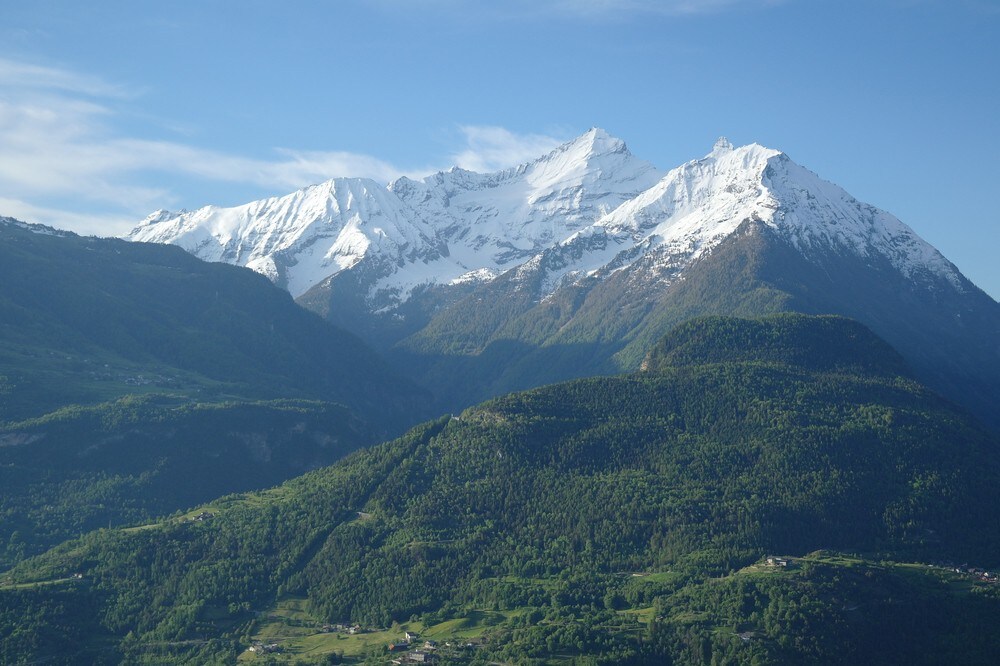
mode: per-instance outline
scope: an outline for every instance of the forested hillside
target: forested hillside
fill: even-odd
[[[199,404],[153,394],[92,406],[69,406],[46,416],[0,427],[0,553],[0,570],[67,539],[97,528],[140,523],[233,492],[265,488],[338,459],[374,440],[370,429],[342,405],[305,401],[281,401]]]
[[[396,435],[427,416],[428,394],[402,378],[358,339],[297,306],[287,294],[251,270],[200,261],[179,248],[86,237],[2,218],[0,222],[0,488],[0,570],[69,538],[98,527],[143,522],[228,493],[264,488],[329,463],[360,447]]]
[[[755,324],[718,318],[695,323],[659,346],[643,374],[576,381],[498,398],[265,492],[227,497],[204,505],[207,521],[178,516],[138,529],[96,531],[23,563],[0,579],[0,629],[5,661],[26,663],[41,658],[140,663],[230,663],[253,643],[274,641],[286,651],[262,659],[385,662],[384,647],[405,625],[452,641],[474,637],[475,648],[439,652],[447,663],[492,661],[618,663],[985,663],[1000,647],[994,629],[1000,613],[998,586],[930,564],[952,562],[988,569],[1000,564],[1000,473],[996,436],[903,373],[899,360],[861,326],[841,319],[792,316]],[[338,623],[390,629],[381,643],[368,643],[321,628]],[[742,341],[766,337],[759,354],[695,345],[698,339]],[[865,362],[843,366],[844,353]]]

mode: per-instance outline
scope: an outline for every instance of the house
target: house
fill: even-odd
[[[788,560],[784,558],[769,556],[766,560],[766,564],[769,566],[780,567],[788,567]]]
[[[407,642],[413,642],[417,640],[418,636],[416,633],[408,631],[404,633],[404,637]]]
[[[256,652],[264,654],[281,652],[281,647],[276,643],[265,644],[261,642],[255,642],[249,649],[250,652]]]
[[[434,655],[419,651],[415,651],[405,654],[404,654],[397,658],[391,660],[391,663],[398,664],[401,666],[404,664],[429,664],[435,662],[435,657]]]
[[[390,652],[405,651],[409,649],[409,642],[400,642],[398,643],[391,643],[388,645],[388,649]]]

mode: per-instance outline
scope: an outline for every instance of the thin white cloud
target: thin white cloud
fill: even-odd
[[[113,113],[104,106],[49,94],[42,98],[22,99],[18,102],[0,101],[0,190],[59,196],[72,195],[92,200],[116,202],[132,207],[148,207],[151,200],[162,196],[163,190],[125,185],[130,176],[152,171],[191,175],[223,182],[249,183],[265,187],[299,187],[335,176],[349,175],[371,177],[384,181],[407,172],[370,156],[345,152],[303,152],[280,150],[275,160],[257,159],[223,153],[180,143],[116,136],[108,125]]]
[[[66,70],[0,58],[0,88],[12,87],[62,91],[100,97],[126,98],[137,94],[121,86],[108,83],[98,78]]]
[[[107,234],[126,232],[125,217],[137,221],[154,209],[173,206],[177,195],[158,184],[178,175],[225,183],[247,184],[282,193],[339,176],[368,177],[383,183],[400,176],[421,177],[437,169],[427,168],[407,169],[369,155],[342,151],[305,151],[276,148],[272,160],[225,153],[174,141],[123,136],[115,128],[115,102],[123,96],[119,87],[70,72],[0,60],[0,209],[0,215],[10,215],[86,233]],[[561,141],[545,135],[514,133],[500,127],[461,126],[462,146],[441,169],[456,165],[476,171],[498,170],[533,159],[556,147]],[[52,201],[80,201],[80,210],[107,209],[110,213],[104,216],[61,210]]]
[[[452,156],[452,161],[456,166],[473,171],[486,172],[499,170],[527,162],[551,151],[563,142],[553,137],[539,134],[516,134],[502,127],[490,126],[463,126],[459,128],[464,136],[466,147]]]
[[[298,151],[278,148],[277,152],[288,159],[274,163],[268,171],[268,176],[274,183],[282,183],[289,187],[301,187],[303,182],[308,182],[314,174],[331,174],[368,177],[380,182],[386,183],[401,176],[420,178],[433,170],[431,169],[404,169],[385,161],[368,155],[342,151]]]

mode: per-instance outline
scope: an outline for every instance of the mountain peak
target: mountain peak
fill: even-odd
[[[176,213],[170,211],[165,209],[159,209],[150,214],[137,225],[139,227],[143,227],[163,222],[174,218],[186,213],[187,211],[183,209]]]
[[[720,136],[716,141],[710,154],[716,156],[731,152],[734,148],[733,144],[724,136]]]
[[[612,135],[602,128],[592,127],[587,132],[555,149],[550,155],[562,153],[572,153],[586,158],[618,153],[630,154],[624,141]]]

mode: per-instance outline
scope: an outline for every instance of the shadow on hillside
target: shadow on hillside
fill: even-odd
[[[418,383],[435,394],[435,407],[444,412],[457,412],[490,398],[516,391],[583,377],[621,373],[612,358],[621,345],[590,343],[538,346],[510,339],[491,342],[480,353],[467,355],[423,354],[397,349],[389,353],[398,370],[408,374]]]

